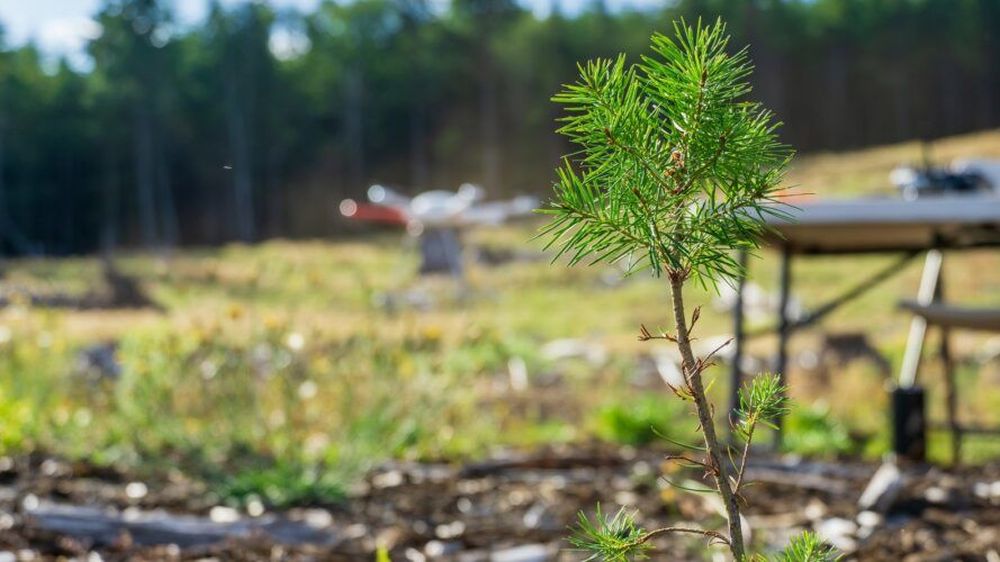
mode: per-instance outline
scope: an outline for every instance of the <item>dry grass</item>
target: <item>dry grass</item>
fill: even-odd
[[[902,164],[921,165],[924,160],[924,144],[916,140],[897,144],[846,152],[809,154],[798,157],[789,173],[787,183],[798,191],[810,193],[820,197],[828,197],[867,194],[890,194],[894,191],[888,180],[888,174],[895,167]],[[984,158],[1000,158],[1000,129],[939,139],[928,145],[932,162],[939,165],[945,165],[955,158],[979,157]]]
[[[179,252],[168,260],[140,254],[122,256],[122,269],[138,278],[167,311],[46,311],[15,306],[0,311],[0,325],[12,338],[0,344],[0,365],[7,380],[0,387],[0,418],[5,417],[4,401],[35,407],[34,424],[25,424],[22,447],[44,446],[83,455],[78,436],[85,430],[95,444],[88,453],[133,447],[150,436],[123,430],[114,424],[136,424],[170,447],[186,439],[191,447],[223,452],[234,438],[270,456],[293,455],[308,442],[312,458],[333,459],[403,455],[475,454],[494,444],[583,438],[596,432],[594,413],[616,404],[625,409],[641,393],[662,391],[630,387],[639,354],[649,349],[636,339],[638,325],[668,328],[665,283],[642,275],[623,281],[614,270],[549,265],[531,238],[531,224],[470,232],[467,243],[524,251],[541,259],[470,268],[465,293],[450,279],[417,279],[415,254],[390,233],[362,242],[274,242]],[[921,266],[914,262],[901,274],[793,340],[793,356],[815,346],[821,332],[864,331],[898,368],[909,318],[895,309],[897,299],[916,293]],[[819,387],[809,372],[792,363],[792,395],[805,404],[821,401],[851,428],[876,435],[872,452],[885,445],[885,382],[865,363],[840,368],[830,388]],[[911,143],[850,153],[804,156],[798,160],[790,180],[822,194],[854,194],[884,188],[890,167],[919,155],[918,145]],[[71,389],[76,349],[105,339],[123,342],[124,361],[158,383],[138,394],[118,393],[114,399]],[[890,256],[801,260],[795,266],[796,296],[809,309],[897,258]],[[47,292],[83,293],[98,283],[100,269],[96,258],[11,261],[7,281]],[[947,292],[961,302],[1000,305],[1000,253],[979,250],[947,257]],[[997,365],[963,366],[963,416],[1000,423],[1000,392],[996,391]],[[282,350],[292,333],[303,336],[307,348],[287,364],[269,365],[279,376],[247,395],[237,382],[249,376],[256,347]],[[608,349],[610,360],[598,368],[579,362],[554,364],[539,357],[540,346],[556,338],[581,338]],[[946,139],[935,145],[937,159],[963,155],[1000,156],[1000,131]],[[696,331],[703,337],[728,333],[731,320],[711,306],[714,294],[694,289],[688,300],[706,305]],[[506,363],[516,356],[526,361],[532,383],[556,379],[560,386],[511,391]],[[206,357],[232,362],[227,387],[192,374]],[[777,260],[767,252],[752,264],[752,279],[771,290],[775,286]],[[409,292],[425,294],[433,304],[426,310],[404,306],[393,312],[376,302]],[[988,346],[986,335],[954,334],[957,354],[973,358]],[[235,393],[243,402],[191,410],[202,392],[214,397]],[[932,415],[940,418],[940,389],[933,362],[922,375],[931,389]],[[751,352],[766,358],[773,352],[773,337],[752,344]],[[84,409],[93,420],[87,428],[67,429]],[[305,382],[316,383],[316,398],[295,397]],[[712,392],[725,397],[724,368]],[[245,411],[254,400],[265,412]],[[297,376],[291,388],[279,381]]]

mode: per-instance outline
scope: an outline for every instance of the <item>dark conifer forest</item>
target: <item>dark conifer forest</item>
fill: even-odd
[[[929,138],[1000,126],[1000,2],[993,0],[679,0],[654,11],[617,11],[596,0],[581,13],[561,13],[558,1],[544,19],[511,0],[454,0],[444,6],[424,0],[362,0],[324,3],[312,13],[275,10],[263,2],[212,8],[206,20],[194,26],[176,25],[169,0],[108,0],[94,17],[103,31],[85,47],[90,63],[83,68],[49,58],[32,45],[12,45],[0,36],[0,234],[4,254],[66,254],[120,247],[163,247],[334,235],[346,229],[336,210],[341,198],[362,196],[369,183],[380,182],[409,192],[476,181],[494,195],[548,192],[559,156],[567,152],[565,141],[553,133],[557,109],[548,99],[576,75],[575,62],[625,52],[638,59],[654,30],[666,31],[674,18],[725,18],[735,45],[752,44],[754,96],[786,122],[781,138],[803,152],[842,149],[919,138]]]

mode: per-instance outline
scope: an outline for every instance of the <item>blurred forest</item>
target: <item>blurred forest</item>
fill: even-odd
[[[577,15],[564,14],[553,0],[551,14],[542,20],[513,0],[364,0],[324,3],[313,13],[277,11],[260,2],[226,8],[214,4],[206,21],[194,27],[174,24],[169,0],[109,0],[94,17],[104,31],[86,47],[93,67],[79,71],[65,61],[53,64],[32,45],[14,47],[0,40],[0,234],[5,254],[62,254],[130,246],[157,247],[328,235],[345,230],[335,211],[340,198],[361,195],[371,181],[394,185],[405,191],[451,187],[465,181],[480,182],[493,195],[547,191],[556,159],[568,149],[553,132],[557,109],[548,98],[576,75],[575,62],[624,51],[638,58],[653,30],[665,30],[676,17],[725,17],[737,45],[752,44],[756,96],[786,121],[782,137],[801,151],[840,149],[914,138],[930,138],[1000,125],[1000,2],[993,0],[677,0],[654,12],[614,11],[599,0]]]

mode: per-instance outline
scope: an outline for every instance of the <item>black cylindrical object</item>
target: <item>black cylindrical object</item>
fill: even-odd
[[[899,458],[914,462],[922,462],[926,461],[927,443],[927,426],[925,412],[925,393],[923,388],[914,386],[907,388],[897,388],[892,391],[893,450]]]

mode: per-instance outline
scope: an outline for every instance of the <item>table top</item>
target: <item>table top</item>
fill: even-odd
[[[771,217],[767,221],[774,231],[764,236],[763,244],[767,246],[784,248],[795,254],[812,255],[910,251],[935,248],[948,249],[986,247],[1000,247],[1000,196],[943,196],[910,201],[894,198],[865,198],[797,203],[787,209],[790,219]]]
[[[900,303],[901,307],[913,313],[926,319],[929,324],[944,327],[995,332],[1000,332],[1000,308],[989,308],[958,306],[941,303],[934,303],[923,305],[911,300],[907,300]]]

